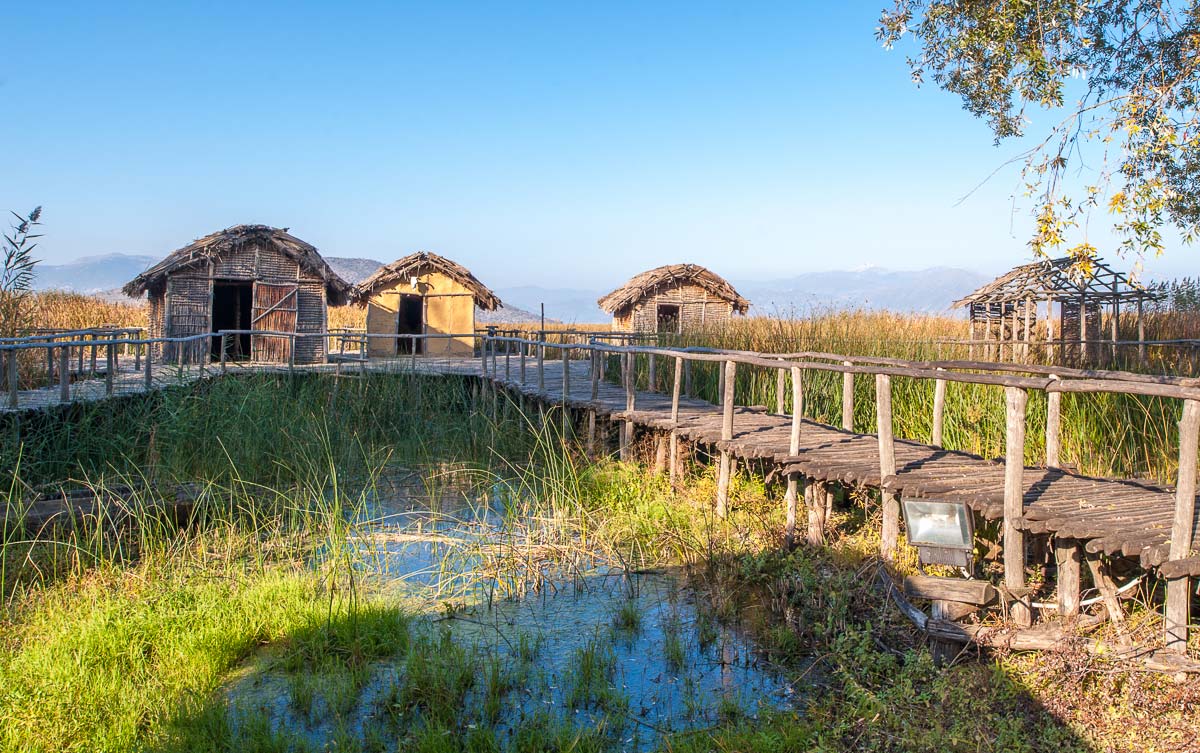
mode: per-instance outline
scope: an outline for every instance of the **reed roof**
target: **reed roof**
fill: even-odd
[[[704,267],[694,264],[676,264],[663,266],[638,274],[622,286],[599,299],[597,304],[606,312],[613,314],[628,308],[658,291],[683,284],[692,284],[701,287],[718,298],[729,302],[737,313],[745,314],[751,304],[739,294],[729,282]]]
[[[957,308],[973,304],[1012,303],[1027,300],[1075,300],[1084,295],[1093,304],[1159,299],[1162,295],[1131,280],[1099,259],[1093,260],[1091,272],[1086,273],[1069,257],[1039,261],[1019,266],[979,288],[970,294],[953,302],[952,307]]]
[[[483,310],[491,311],[500,307],[502,303],[498,296],[474,276],[468,269],[453,261],[432,252],[419,252],[404,257],[382,267],[369,277],[359,283],[356,287],[355,299],[357,303],[365,303],[371,295],[379,290],[389,288],[399,282],[407,282],[412,278],[431,272],[442,274],[466,288],[473,295],[476,306]]]
[[[338,306],[349,302],[354,287],[334,272],[314,246],[291,235],[286,228],[275,228],[264,225],[243,225],[230,227],[203,237],[173,252],[161,261],[136,277],[121,289],[129,297],[139,297],[147,291],[157,295],[165,289],[167,277],[172,273],[198,266],[251,245],[274,249],[297,262],[304,271],[325,281],[328,304]]]

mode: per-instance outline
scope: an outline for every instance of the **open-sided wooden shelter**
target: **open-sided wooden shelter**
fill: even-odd
[[[624,331],[676,333],[728,322],[734,314],[746,314],[750,305],[727,281],[704,267],[693,264],[677,264],[658,267],[635,276],[624,285],[599,299],[598,304],[605,311],[613,315],[613,328]]]
[[[179,337],[228,330],[255,330],[297,334],[326,332],[327,306],[348,304],[353,288],[332,270],[314,247],[283,230],[263,225],[240,225],[210,234],[174,252],[124,286],[123,291],[132,298],[148,294],[150,337]],[[257,361],[311,363],[323,361],[327,350],[324,338],[242,334],[226,338],[227,356]],[[172,342],[157,350],[161,357],[172,362],[180,358],[192,363],[220,356],[221,338],[198,339],[180,349]]]
[[[1102,338],[1102,318],[1106,309],[1109,313],[1109,340],[1115,344],[1120,336],[1120,308],[1122,304],[1135,304],[1135,324],[1139,341],[1144,339],[1142,313],[1144,301],[1158,299],[1160,295],[1134,282],[1098,259],[1092,261],[1090,273],[1085,273],[1068,257],[1023,264],[951,304],[956,308],[967,308],[970,321],[971,342],[999,348],[1003,344],[1012,345],[1015,358],[1018,343],[1026,347],[1032,342],[1055,343],[1062,347],[1061,356],[1075,356],[1094,351]],[[1081,342],[1091,346],[1080,351]],[[1055,313],[1059,323],[1055,327]]]
[[[475,308],[492,311],[501,305],[500,299],[463,266],[434,253],[420,252],[402,258],[381,268],[357,286],[356,301],[367,306],[367,331],[369,335],[394,335],[453,334],[461,337],[427,340],[425,345],[420,341],[409,338],[369,337],[369,357],[386,357],[412,352],[413,347],[430,354],[447,355],[471,355],[474,351]]]

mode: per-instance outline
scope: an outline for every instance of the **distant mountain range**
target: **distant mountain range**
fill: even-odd
[[[732,282],[742,295],[752,302],[752,315],[803,316],[830,310],[859,309],[933,313],[947,312],[951,302],[990,280],[992,276],[959,268],[938,267],[917,271],[899,271],[876,268],[847,271],[811,272],[780,280]],[[479,312],[480,323],[505,323],[537,321],[544,303],[547,321],[583,324],[611,322],[611,317],[599,309],[595,301],[608,290],[515,286],[494,289],[506,305],[497,312]],[[62,265],[38,264],[35,285],[37,289],[63,289],[121,299],[120,287],[159,260],[155,256],[116,254],[84,257]],[[325,257],[335,272],[351,283],[360,282],[381,266],[381,262],[363,258]]]

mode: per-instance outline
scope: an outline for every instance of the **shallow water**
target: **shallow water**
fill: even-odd
[[[732,716],[755,716],[763,707],[788,708],[795,693],[786,678],[763,660],[748,637],[735,626],[720,624],[698,606],[677,571],[626,574],[599,556],[531,557],[520,576],[496,576],[495,552],[542,544],[537,531],[510,516],[503,486],[475,498],[460,489],[442,488],[433,496],[415,483],[403,483],[367,502],[353,538],[362,571],[379,588],[407,604],[455,604],[449,610],[430,610],[414,623],[413,632],[423,651],[445,636],[468,655],[480,678],[467,693],[458,722],[461,732],[486,725],[503,743],[535,719],[574,723],[581,730],[603,729],[612,750],[647,750],[671,732],[710,727]],[[228,686],[235,720],[254,712],[317,748],[334,745],[339,735],[383,740],[388,746],[408,734],[413,718],[397,719],[395,699],[409,672],[405,658],[374,664],[349,705],[344,700],[345,677],[317,678],[313,701],[295,702],[297,679],[273,667],[269,657],[259,657]],[[503,669],[506,689],[495,707],[484,712],[488,683],[482,676],[494,661]],[[581,691],[581,665],[590,661],[601,666],[597,683]],[[536,585],[521,598],[500,598],[503,594],[521,592],[513,587],[515,580]]]

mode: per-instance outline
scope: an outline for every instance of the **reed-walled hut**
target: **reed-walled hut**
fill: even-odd
[[[727,281],[704,267],[693,264],[677,264],[659,267],[639,274],[617,289],[599,299],[598,305],[613,316],[613,328],[622,331],[671,333],[675,334],[728,322],[734,314],[745,314],[751,305]]]
[[[499,298],[462,265],[431,252],[419,252],[404,257],[381,268],[356,287],[356,302],[367,307],[368,356],[379,358],[413,353],[415,347],[417,354],[468,356],[474,353],[475,309],[491,311],[502,306]],[[454,337],[418,339],[403,335],[458,335]]]
[[[327,327],[327,306],[348,304],[354,288],[334,273],[315,247],[278,228],[261,225],[238,225],[208,235],[174,252],[124,286],[123,292],[132,297],[147,295],[149,306],[149,332],[151,337],[179,337],[231,330],[253,330],[286,333],[282,335],[240,334],[196,340],[183,345],[168,343],[155,351],[165,361],[195,363],[220,357],[222,341],[228,358],[281,363],[315,363],[325,361],[327,345],[324,336],[293,337],[289,334],[324,333]]]
[[[1144,303],[1162,297],[1096,258],[1087,271],[1067,257],[1039,261],[1019,266],[953,303],[953,308],[967,308],[970,325],[971,355],[979,354],[991,358],[1004,358],[1006,349],[1014,361],[1030,355],[1030,344],[1037,342],[1048,348],[1057,348],[1057,356],[1069,359],[1097,358],[1102,342],[1108,340],[1114,352],[1119,341],[1133,340],[1133,333],[1120,331],[1122,306],[1134,313],[1132,324],[1139,342],[1145,339],[1142,315]]]

